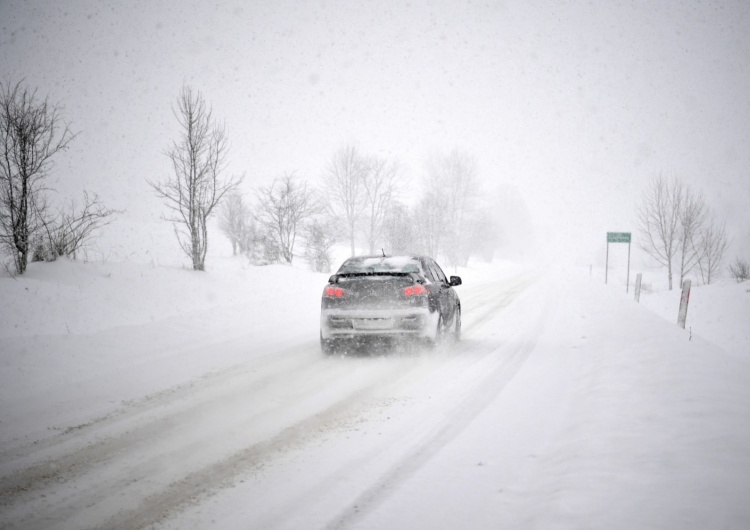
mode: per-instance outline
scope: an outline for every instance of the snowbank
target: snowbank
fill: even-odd
[[[750,362],[750,282],[739,283],[724,278],[715,284],[707,285],[696,285],[693,281],[688,308],[686,330],[696,336],[702,337],[724,349],[732,355]],[[643,305],[669,321],[676,324],[681,294],[679,288],[672,291],[664,290],[653,292],[644,292],[640,300]]]

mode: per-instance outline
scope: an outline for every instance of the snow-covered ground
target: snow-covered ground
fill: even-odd
[[[464,330],[462,342],[433,351],[395,348],[326,359],[318,348],[319,297],[327,276],[287,266],[251,267],[239,259],[213,259],[207,273],[129,263],[83,263],[68,261],[31,265],[23,277],[0,279],[0,526],[4,528],[672,528],[750,528],[750,284],[728,283],[693,288],[686,331],[676,325],[679,292],[644,292],[639,305],[617,285],[604,285],[587,270],[531,270],[505,263],[461,269]]]

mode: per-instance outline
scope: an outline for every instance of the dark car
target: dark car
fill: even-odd
[[[330,279],[322,294],[320,329],[321,348],[326,353],[334,353],[342,341],[367,337],[395,337],[420,339],[434,345],[441,341],[445,334],[449,333],[456,339],[460,338],[461,322],[461,303],[454,287],[462,284],[460,276],[451,276],[449,280],[433,258],[422,256],[364,256],[348,258]]]

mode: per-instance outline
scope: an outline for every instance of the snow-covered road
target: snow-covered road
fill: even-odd
[[[193,316],[135,323],[123,328],[101,324],[99,333],[67,336],[74,346],[91,357],[104,343],[119,344],[96,376],[69,369],[63,380],[77,380],[77,390],[62,383],[41,390],[3,394],[0,496],[0,526],[11,528],[424,528],[580,527],[582,522],[613,527],[612,509],[622,528],[685,523],[686,528],[749,522],[746,495],[750,468],[747,389],[750,367],[700,339],[685,342],[684,360],[674,360],[675,342],[684,340],[684,332],[581,278],[569,286],[537,274],[481,275],[459,288],[464,310],[462,342],[431,351],[387,348],[325,358],[318,349],[315,306],[320,277],[293,281],[286,271],[276,271],[275,284],[292,283],[292,323],[278,316],[289,308],[268,300],[262,327],[242,325],[243,316],[257,313],[257,302],[237,300],[216,308],[222,320],[207,325],[208,313],[196,310]],[[4,339],[2,347],[22,350],[21,344],[68,344],[56,333]],[[29,380],[55,380],[38,363],[17,369]],[[65,419],[58,422],[42,409],[45,401]],[[191,377],[178,377],[181,362],[190,366]],[[123,390],[138,379],[133,391]]]
[[[465,307],[473,308],[465,314],[463,342],[432,351],[386,347],[375,353],[363,350],[351,356],[324,357],[313,339],[282,341],[250,356],[251,360],[183,385],[169,388],[131,402],[104,416],[65,430],[62,434],[7,451],[3,456],[12,458],[15,472],[1,481],[5,502],[4,519],[24,527],[139,527],[158,522],[240,481],[253,499],[246,522],[255,527],[312,525],[323,526],[338,521],[345,523],[396,485],[464,427],[510,380],[531,351],[547,312],[542,306],[526,328],[514,329],[518,339],[508,344],[502,316],[504,308],[516,301],[534,279],[523,275],[507,282],[469,286],[463,293]],[[207,354],[214,348],[253,349],[250,336],[204,344]],[[283,323],[276,329],[265,328],[269,334],[283,333]],[[177,528],[185,525],[178,516]]]

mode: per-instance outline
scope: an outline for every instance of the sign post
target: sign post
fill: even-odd
[[[627,232],[607,232],[607,250],[605,272],[605,284],[608,283],[608,268],[609,246],[610,243],[628,243],[628,258],[627,275],[626,292],[629,292],[629,279],[631,240],[631,233]]]

